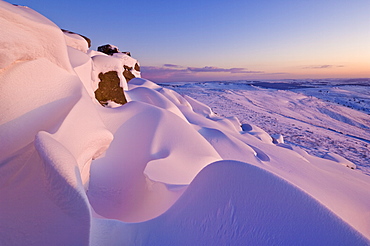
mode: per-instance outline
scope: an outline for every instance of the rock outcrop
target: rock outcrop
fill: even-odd
[[[98,52],[94,52],[94,56],[92,56],[93,66],[94,67],[92,76],[93,78],[93,86],[96,99],[104,106],[114,106],[109,102],[113,102],[119,105],[126,103],[128,101],[125,96],[124,91],[128,89],[127,83],[134,78],[141,77],[139,63],[136,59],[132,58],[130,52],[120,52],[117,46],[106,44],[98,47]]]
[[[110,71],[108,72],[99,74],[99,78],[100,80],[98,89],[95,92],[95,96],[96,98],[102,105],[107,106],[110,100],[118,104],[124,105],[123,104],[127,103],[127,99],[126,98],[122,87],[120,87],[120,79],[117,74],[117,71]]]
[[[120,52],[118,48],[119,47],[113,46],[115,45],[105,44],[107,45],[103,45],[98,47],[98,51],[106,54],[111,56],[115,53],[119,53]]]
[[[131,79],[135,78],[135,75],[131,72],[133,68],[128,66],[124,65],[124,70],[123,74],[127,82],[129,82]]]

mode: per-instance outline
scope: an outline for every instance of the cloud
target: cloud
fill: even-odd
[[[228,69],[226,69],[215,67],[208,66],[199,68],[195,67],[188,67],[188,70],[192,72],[224,72]]]
[[[142,66],[141,69],[145,72],[163,72],[167,73],[168,72],[184,72],[189,71],[185,68],[186,69],[177,69],[174,67],[164,66],[160,67],[154,66]]]
[[[261,71],[251,71],[247,70],[244,68],[223,68],[207,66],[205,67],[200,68],[194,67],[188,67],[188,70],[192,72],[216,72],[233,73],[249,73],[247,74],[254,73],[264,73]]]
[[[236,68],[232,68],[231,70],[230,68],[230,73],[248,74],[263,74],[266,72],[262,71],[254,71],[242,69]]]
[[[314,66],[311,66],[303,67],[303,69],[326,69],[338,67],[344,67],[344,65],[321,65],[317,66],[318,65]]]
[[[277,72],[275,73],[265,73],[262,75],[268,75],[272,76],[277,75],[291,75],[291,73],[281,72]]]
[[[252,71],[245,68],[223,68],[210,66],[200,67],[186,67],[178,65],[172,64],[165,64],[161,66],[142,66],[141,69],[143,77],[153,80],[163,81],[178,80],[178,79],[183,80],[195,80],[199,79],[199,76],[205,77],[226,76],[236,75],[251,74],[266,74],[262,71]]]
[[[182,66],[173,64],[165,64],[162,66],[166,67],[175,68],[182,68]]]
[[[142,65],[141,70],[143,77],[152,80],[164,81],[171,80],[174,78],[180,77],[178,78],[187,77],[191,72],[186,68],[181,68],[181,66],[164,66],[160,67],[152,66],[143,66]]]
[[[151,66],[144,66],[142,67],[143,71],[148,72],[160,72],[169,73],[167,72],[174,73],[203,73],[207,72],[220,73],[220,72],[227,73],[237,73],[246,74],[265,73],[262,71],[251,71],[244,68],[222,68],[209,66],[201,67],[183,67],[179,65],[169,64],[165,64],[161,67]]]

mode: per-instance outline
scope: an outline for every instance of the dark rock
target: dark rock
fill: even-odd
[[[88,48],[92,47],[91,46],[91,40],[88,38],[80,34],[73,32],[63,29],[61,29],[64,33],[75,34],[80,36],[85,39],[88,44]]]
[[[113,55],[114,53],[118,53],[120,52],[118,48],[115,46],[108,44],[104,45],[98,47],[98,51],[104,53],[108,55]]]
[[[127,65],[124,65],[124,68],[123,75],[128,83],[131,79],[135,78],[135,74],[134,76],[131,71],[132,69],[132,67],[128,67]]]
[[[135,62],[134,70],[135,68],[135,70],[140,72],[140,67],[137,62],[136,64]]]
[[[127,101],[122,87],[120,87],[120,80],[116,71],[110,71],[106,73],[100,73],[99,76],[100,81],[98,85],[98,88],[95,92],[95,96],[98,101],[104,106],[107,105],[107,104],[109,100],[122,105],[126,103],[127,103]]]
[[[127,55],[131,57],[131,53],[128,51],[124,52],[122,52],[122,53]]]

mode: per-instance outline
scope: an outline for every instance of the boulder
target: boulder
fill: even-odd
[[[139,67],[138,63],[135,63],[134,69],[139,72],[140,72],[140,65]]]
[[[131,53],[128,51],[124,51],[126,52],[122,52],[122,53],[127,55],[131,57]]]
[[[124,68],[123,75],[128,83],[131,79],[135,78],[135,75],[131,72],[133,68],[126,65],[124,65]]]
[[[140,78],[140,68],[139,63],[136,59],[132,58],[129,52],[119,52],[118,47],[108,44],[98,47],[99,54],[92,57],[93,67],[92,75],[93,81],[93,88],[95,97],[103,106],[114,107],[124,104],[131,99],[125,96],[125,90],[128,90],[127,83],[134,78]]]
[[[123,104],[127,103],[127,101],[122,87],[120,87],[120,80],[118,76],[117,71],[110,71],[105,73],[100,73],[99,76],[100,81],[98,85],[98,89],[95,92],[95,96],[98,101],[104,106],[108,105],[109,101],[112,101],[118,104],[124,105]]]
[[[112,56],[114,53],[118,53],[120,52],[118,48],[119,47],[113,46],[115,45],[105,44],[107,45],[103,45],[98,47],[98,51]]]

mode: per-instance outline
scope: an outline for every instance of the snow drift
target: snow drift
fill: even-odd
[[[245,163],[233,161],[222,161],[211,164],[202,170],[175,204],[164,214],[152,220],[137,224],[128,224],[116,222],[111,226],[113,238],[101,235],[105,239],[104,244],[119,245],[116,241],[124,242],[128,245],[217,245],[356,245],[366,244],[363,238],[316,201],[294,186],[272,174],[257,167]],[[127,231],[139,235],[133,238],[121,231]],[[106,221],[99,220],[96,226],[102,226]]]
[[[241,125],[235,117],[225,118],[215,115],[207,105],[141,78],[132,78],[127,82],[124,72],[138,63],[125,53],[110,56],[87,48],[85,39],[64,33],[52,22],[26,7],[16,6],[0,1],[0,29],[10,35],[1,35],[0,88],[1,92],[0,147],[0,245],[149,245],[242,244],[369,245],[370,233],[370,177],[348,167],[353,167],[338,156],[323,159],[312,156],[298,148],[284,148],[265,132],[254,125]],[[98,74],[115,71],[120,81],[120,86],[128,102],[123,105],[107,101],[104,108],[95,97]]]

